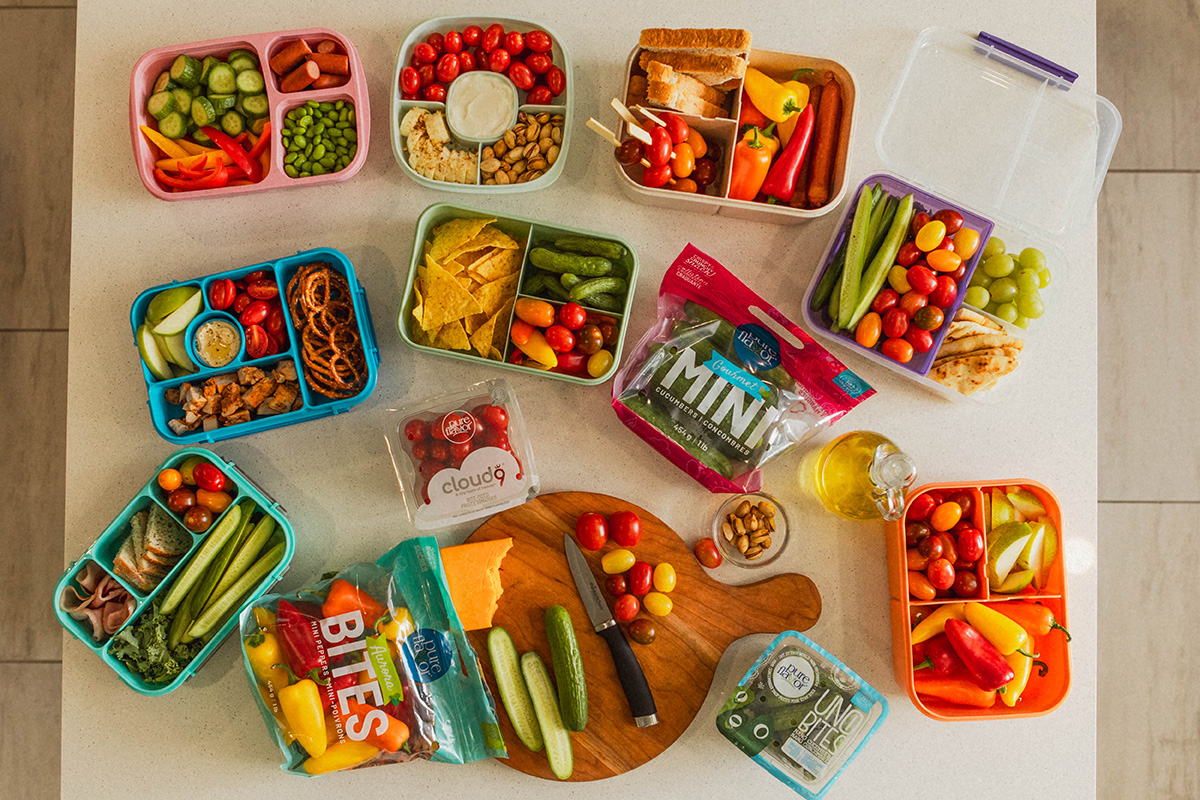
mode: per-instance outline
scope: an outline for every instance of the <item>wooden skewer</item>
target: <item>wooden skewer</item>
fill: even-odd
[[[652,140],[648,132],[640,126],[627,107],[617,99],[613,98],[611,102],[612,106],[626,123],[632,136],[647,145],[651,144]]]
[[[619,147],[621,143],[612,131],[608,129],[601,123],[593,118],[589,118],[587,122],[587,127],[607,141],[615,147]],[[640,160],[641,165],[648,168],[652,165],[644,158]]]
[[[639,105],[634,108],[652,122],[659,126],[666,127],[665,122],[659,117],[644,107]]]

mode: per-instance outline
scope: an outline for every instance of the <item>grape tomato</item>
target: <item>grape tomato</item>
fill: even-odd
[[[629,585],[629,592],[635,595],[640,596],[646,595],[652,588],[653,573],[652,568],[648,562],[642,561],[636,561],[627,574],[627,578]]]
[[[462,51],[463,47],[463,37],[460,32],[452,30],[443,35],[443,46],[444,52],[449,53],[456,54]]]
[[[545,338],[548,345],[557,353],[566,353],[572,350],[575,346],[575,337],[565,326],[554,324],[545,330]]]
[[[636,561],[635,555],[628,549],[621,548],[606,553],[601,559],[601,567],[604,573],[608,575],[628,572],[633,566]]]
[[[462,32],[462,38],[464,45],[474,47],[480,44],[483,33],[482,27],[475,25],[471,25],[464,28]]]
[[[656,630],[652,620],[645,618],[640,618],[632,621],[629,626],[629,635],[637,644],[646,645],[652,644],[656,637]]]
[[[899,308],[893,308],[886,313],[882,318],[882,330],[885,335],[890,338],[902,337],[907,330],[909,325],[910,315],[905,311]]]
[[[566,77],[564,71],[560,68],[555,66],[546,72],[546,85],[552,95],[556,97],[560,95],[565,91],[566,85]]]
[[[640,519],[633,511],[618,511],[610,515],[607,522],[613,540],[622,547],[627,548],[636,546],[642,538],[641,523]]]
[[[918,600],[933,600],[937,594],[935,588],[923,572],[910,570],[908,574],[909,590],[911,595]]]
[[[432,64],[438,59],[438,52],[430,43],[418,43],[414,49],[414,59],[417,63],[423,65]]]
[[[573,332],[577,331],[584,327],[586,323],[586,312],[583,307],[574,302],[564,304],[558,309],[558,323]]]
[[[536,75],[543,75],[554,65],[550,57],[541,53],[533,53],[525,58],[524,64]]]
[[[501,49],[495,49],[491,51],[488,60],[488,66],[491,71],[499,73],[505,72],[509,67],[511,63],[511,55],[507,50]]]
[[[885,355],[902,364],[907,363],[912,360],[913,352],[913,346],[906,340],[902,338],[890,338],[885,341],[881,347],[881,352]]]
[[[940,558],[932,561],[927,568],[926,575],[935,589],[940,590],[949,590],[954,583],[955,579],[955,571],[952,562],[944,558]]]
[[[165,491],[170,492],[179,488],[182,484],[182,475],[178,470],[172,469],[164,469],[158,474],[157,479],[158,485]]]
[[[927,253],[932,251],[940,245],[946,236],[946,227],[944,223],[940,221],[935,220],[925,223],[917,232],[915,238],[915,243],[920,250]]]
[[[615,618],[621,621],[628,621],[633,619],[638,613],[640,609],[640,603],[635,595],[629,594],[625,594],[616,599],[614,606],[614,614]]]
[[[673,609],[673,602],[668,595],[658,592],[649,592],[643,599],[643,604],[648,612],[655,616],[666,616],[670,614]]]
[[[504,48],[514,57],[519,56],[525,49],[525,39],[524,35],[517,31],[509,31],[504,38]]]
[[[184,527],[189,530],[197,533],[207,531],[211,525],[213,520],[212,512],[207,508],[197,505],[188,509],[184,515],[183,522]]]
[[[604,376],[610,369],[614,362],[613,354],[606,350],[600,350],[589,357],[587,364],[587,371],[590,377],[597,378]]]
[[[551,52],[553,43],[552,39],[546,32],[539,30],[534,30],[525,35],[525,44],[532,52],[543,54]]]
[[[964,222],[962,214],[952,209],[944,209],[935,213],[933,219],[943,223],[946,235],[952,235],[960,230]]]
[[[656,591],[663,593],[669,593],[674,590],[677,584],[677,575],[675,570],[671,564],[667,563],[661,563],[654,567],[653,578],[653,586]]]
[[[581,515],[576,521],[576,537],[581,547],[594,551],[601,549],[606,543],[608,539],[608,533],[607,522],[601,514],[593,512],[588,512]],[[605,567],[605,573],[612,573]],[[615,570],[620,573],[626,570]]]
[[[464,73],[474,71],[478,68],[478,65],[475,54],[467,51],[458,52],[459,67],[460,73]]]
[[[576,335],[577,347],[584,353],[588,355],[594,354],[600,351],[604,346],[603,335],[599,327],[593,324],[585,324]]]
[[[711,539],[706,538],[698,541],[694,547],[694,555],[703,567],[714,569],[720,566],[723,561],[723,557],[715,542]]]
[[[614,155],[619,164],[630,166],[639,163],[643,155],[644,146],[642,142],[632,137],[628,137],[621,142],[622,143],[614,148]]]
[[[672,152],[672,141],[667,129],[661,126],[656,126],[650,130],[651,142],[646,148],[645,156],[652,166],[659,167],[669,164]]]
[[[193,478],[196,484],[202,489],[214,492],[222,490],[226,483],[226,476],[216,467],[210,463],[204,462],[195,466],[193,470]]]
[[[906,293],[901,297],[897,309],[893,309],[887,313],[891,314],[894,311],[898,310],[902,312],[910,318],[914,316],[919,311],[927,306],[929,301],[929,295],[915,290]],[[888,334],[898,336],[903,334],[903,329],[901,332],[896,334]]]
[[[916,353],[926,353],[933,347],[933,338],[931,333],[927,330],[914,325],[909,327],[904,336],[904,340],[908,342]]]
[[[625,574],[615,574],[607,577],[605,581],[605,585],[608,592],[615,597],[619,597],[628,592],[628,583]]]
[[[504,29],[500,24],[494,23],[483,32],[480,43],[481,50],[486,53],[491,53],[499,47],[504,37]]]
[[[918,545],[924,538],[929,537],[932,533],[931,528],[923,522],[917,521],[908,522],[905,528],[905,539],[906,547],[912,547]]]
[[[883,288],[876,296],[872,303],[871,310],[881,315],[898,304],[901,295],[895,289],[889,288]]]
[[[927,492],[916,497],[909,505],[907,517],[910,521],[923,521],[927,519],[938,503],[935,500],[931,493]]]

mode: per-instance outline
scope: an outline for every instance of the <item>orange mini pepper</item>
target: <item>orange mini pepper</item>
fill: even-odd
[[[986,607],[993,609],[1014,621],[1031,634],[1043,636],[1048,635],[1052,629],[1062,630],[1067,640],[1071,642],[1071,636],[1067,629],[1058,623],[1052,610],[1043,605],[1025,602],[1002,602],[1000,603],[989,603]]]
[[[771,163],[771,154],[759,134],[759,130],[755,127],[752,140],[743,139],[737,143],[733,158],[729,198],[739,200],[753,200],[757,195],[769,171]]]
[[[329,618],[357,611],[362,613],[364,625],[369,628],[374,626],[375,622],[388,611],[385,607],[368,594],[346,580],[338,579],[331,584],[326,598],[321,608],[322,616]]]
[[[349,700],[350,713],[364,719],[369,712],[377,711],[386,717],[387,725],[384,731],[377,732],[378,720],[372,720],[369,735],[361,741],[387,752],[398,752],[408,739],[410,734],[408,726],[403,722],[384,711],[375,707]]]
[[[926,675],[919,672],[914,674],[914,682],[917,693],[921,695],[941,699],[955,704],[979,708],[992,708],[996,701],[996,691],[982,689],[972,679],[963,677],[939,677],[935,675]]]

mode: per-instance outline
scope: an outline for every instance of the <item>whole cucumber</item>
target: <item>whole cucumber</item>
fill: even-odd
[[[568,291],[572,290],[575,286],[583,282],[583,279],[573,273],[562,273],[559,279],[559,281],[563,289]]]
[[[623,312],[624,308],[622,300],[611,294],[606,292],[598,292],[591,295],[586,299],[585,304],[591,307],[604,311],[618,313]]]
[[[562,605],[554,605],[545,611],[546,632],[551,653],[554,675],[557,683],[559,706],[564,724],[568,730],[579,732],[586,727],[588,716],[588,699],[583,665],[570,614]]]
[[[825,270],[810,300],[810,310],[816,312],[826,306],[833,291],[841,276],[844,265],[847,242],[844,239],[833,260]]]
[[[529,260],[534,266],[549,271],[559,273],[570,272],[587,278],[605,276],[613,271],[613,263],[608,259],[596,256],[586,256],[559,252],[542,247],[535,247],[529,253]]]
[[[626,250],[621,244],[611,241],[572,235],[556,238],[553,244],[559,249],[587,255],[598,256],[605,258],[611,261],[617,261],[625,256]]]

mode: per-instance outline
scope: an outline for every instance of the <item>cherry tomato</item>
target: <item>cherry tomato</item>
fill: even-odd
[[[508,359],[509,363],[516,365],[523,365],[526,359],[524,353],[517,348],[513,348],[510,353]]]
[[[957,538],[957,544],[960,558],[966,561],[976,561],[983,556],[985,545],[984,535],[976,528],[968,528],[959,532]]]
[[[944,550],[943,542],[936,536],[931,535],[920,539],[916,547],[919,554],[924,558],[931,560],[942,557]]]
[[[943,558],[932,560],[926,570],[926,575],[935,589],[942,590],[948,590],[954,584],[955,578],[955,571],[952,562]]]
[[[672,144],[677,145],[687,141],[690,129],[686,121],[679,116],[675,114],[665,112],[658,115],[664,122],[667,131],[670,137]]]
[[[543,54],[552,52],[552,39],[546,32],[539,30],[534,30],[525,35],[525,45],[532,51]]]
[[[937,248],[945,238],[946,232],[945,226],[942,222],[934,220],[927,223],[918,230],[914,240],[918,248],[927,253]]]
[[[927,492],[913,499],[908,508],[907,518],[911,521],[923,521],[927,519],[937,504],[931,494]]]
[[[440,82],[448,84],[454,80],[459,74],[459,62],[457,54],[447,53],[440,57],[436,65],[435,73],[437,78]]]
[[[960,521],[962,514],[962,508],[956,503],[948,501],[942,503],[935,508],[930,518],[930,524],[933,529],[937,531],[947,531]]]
[[[460,74],[477,70],[477,62],[474,54],[466,51],[462,51],[457,54],[459,65]]]
[[[588,512],[581,515],[577,520],[575,528],[577,540],[581,547],[594,551],[601,549],[606,543],[608,539],[608,530],[607,523],[603,515],[593,512]]]
[[[684,193],[699,193],[699,187],[693,179],[689,178],[678,178],[671,184],[667,188],[673,191]]]
[[[526,64],[518,61],[514,61],[509,68],[508,76],[516,88],[522,91],[527,91],[533,88],[536,80],[534,74]]]
[[[931,219],[930,215],[924,212],[918,212],[913,217],[910,228],[911,234],[914,237]]]
[[[701,158],[696,161],[696,165],[690,178],[695,181],[702,190],[716,181],[718,177],[718,174],[716,162],[710,158]]]
[[[910,318],[927,305],[928,301],[928,296],[915,290],[904,293],[898,304],[898,308],[906,313]]]
[[[943,553],[943,557],[953,564],[959,560],[959,555],[956,538],[951,532],[945,531],[937,532],[930,538],[937,538],[942,545]]]
[[[927,255],[927,263],[933,270],[944,273],[951,273],[958,269],[962,264],[962,259],[958,254],[946,249],[936,249]]]
[[[436,79],[435,68],[433,64],[424,64],[417,68],[418,75],[421,80],[421,86],[424,88],[436,83]]]
[[[616,342],[619,331],[614,320],[610,318],[602,318],[599,324],[604,340],[605,347],[612,347]]]
[[[593,324],[587,324],[580,329],[576,335],[576,340],[578,348],[587,355],[591,355],[601,350],[604,346],[602,334],[599,327]]]
[[[607,350],[601,350],[587,358],[587,372],[590,377],[598,378],[607,374],[613,364],[614,358],[612,354]]]
[[[915,598],[919,600],[933,600],[937,594],[934,586],[922,572],[910,570],[908,574],[909,593]]]
[[[444,425],[445,420],[447,415],[440,415],[429,424],[429,433],[431,438],[435,440],[446,440],[446,435]]]
[[[955,247],[952,239],[947,235],[938,246],[934,248],[934,252],[939,251],[946,251],[955,252]]]
[[[281,306],[274,306],[263,324],[268,333],[277,339],[286,339],[286,334],[285,330],[286,324]]]
[[[270,304],[263,300],[253,300],[240,315],[239,320],[243,326],[257,325],[265,321],[271,310]]]
[[[566,353],[573,349],[575,345],[575,337],[565,326],[555,324],[546,329],[544,334],[547,344],[557,353]]]
[[[881,315],[897,305],[901,295],[895,290],[889,287],[881,290],[876,296],[872,303],[871,310]]]
[[[577,331],[583,328],[586,323],[586,311],[578,304],[572,302],[565,304],[558,309],[558,318],[559,324],[571,331]]]
[[[172,491],[167,498],[167,505],[169,509],[177,514],[180,514],[196,505],[196,497],[194,492],[190,489],[181,487]]]
[[[445,86],[439,83],[433,83],[423,88],[422,93],[422,98],[427,101],[432,102],[445,102],[446,96],[446,90]]]
[[[616,599],[614,606],[614,614],[615,618],[621,621],[627,621],[631,620],[636,616],[640,609],[640,603],[637,597],[631,594],[625,594]]]
[[[606,574],[614,574],[627,572],[637,560],[632,552],[624,548],[611,551],[603,555],[601,559],[601,565],[602,571]]]
[[[216,279],[210,285],[208,291],[208,300],[210,307],[214,310],[224,310],[232,306],[237,293],[236,287],[231,279]]]
[[[418,467],[418,472],[421,477],[427,481],[431,480],[437,473],[445,469],[445,465],[438,461],[432,459],[428,459],[421,462]]]
[[[553,66],[553,62],[550,56],[540,53],[534,53],[525,59],[526,66],[536,75],[543,75]]]
[[[610,515],[608,519],[608,526],[615,542],[622,547],[628,548],[636,546],[640,542],[642,535],[640,519],[636,514],[630,511],[618,511]]]
[[[627,578],[629,586],[629,592],[638,596],[642,596],[648,593],[652,587],[652,578],[653,574],[651,565],[644,561],[637,561],[630,569],[627,574]]]
[[[464,28],[462,32],[462,36],[463,44],[474,48],[480,44],[483,34],[483,29],[477,25],[471,25]]]
[[[931,528],[923,522],[914,521],[907,523],[905,530],[905,539],[906,547],[913,547],[918,545],[924,538],[929,537],[932,533]]]
[[[908,269],[906,277],[909,284],[913,290],[921,294],[927,295],[934,291],[937,285],[937,277],[928,267],[921,264],[915,264]]]
[[[429,449],[430,458],[436,461],[443,462],[447,461],[450,457],[449,444],[445,439],[436,439],[431,442]]]
[[[640,645],[648,645],[652,644],[656,637],[656,630],[652,620],[645,618],[632,620],[628,628],[630,638]]]
[[[408,421],[404,427],[404,434],[406,439],[411,442],[422,441],[427,440],[430,435],[430,425],[424,420],[419,418],[415,418]]]
[[[438,59],[438,50],[428,43],[418,43],[414,49],[414,58],[419,65],[432,64]]]
[[[967,268],[966,262],[961,262],[959,266],[954,271],[946,273],[956,283],[960,283],[965,276]]]
[[[194,506],[186,511],[183,517],[183,523],[184,527],[193,532],[203,532],[208,530],[212,523],[213,519],[212,513],[209,509],[202,506]]]
[[[494,23],[487,28],[482,35],[480,43],[481,50],[486,53],[490,53],[496,50],[500,46],[504,36],[504,27],[497,23]]]
[[[675,145],[674,152],[670,159],[673,173],[678,178],[686,178],[690,176],[694,170],[696,161],[690,145],[686,143],[679,143]]]
[[[224,487],[226,483],[226,476],[216,467],[210,463],[206,462],[196,465],[193,471],[193,477],[197,485],[201,488],[211,492],[221,491]]]
[[[868,348],[873,348],[880,338],[881,330],[881,318],[879,314],[873,311],[866,314],[859,323],[855,330],[855,340],[861,346]]]
[[[957,285],[949,276],[943,275],[938,277],[937,282],[937,288],[929,296],[930,303],[941,308],[946,309],[953,305],[957,297]]]
[[[966,598],[978,596],[980,588],[980,582],[975,572],[967,570],[959,570],[956,573],[953,585],[953,591],[955,595]]]
[[[555,309],[549,302],[538,299],[521,297],[516,300],[514,311],[518,319],[533,326],[540,327],[548,327],[554,324],[556,314]]]
[[[508,426],[508,415],[505,407],[494,405],[489,405],[484,410],[482,415],[483,423],[490,429],[498,431],[506,431]]]
[[[487,446],[496,447],[501,449],[510,450],[510,442],[507,432],[490,428],[486,430],[483,438],[484,442]]]
[[[164,491],[171,492],[179,488],[182,484],[182,474],[177,470],[168,468],[163,470],[158,474],[157,479],[158,484]]]
[[[505,35],[503,47],[515,58],[524,52],[526,46],[524,35],[517,31],[510,31]]]
[[[505,72],[511,64],[511,55],[507,50],[501,49],[495,49],[491,51],[488,60],[488,66],[491,71],[499,73]]]
[[[566,85],[566,77],[564,71],[556,65],[546,72],[546,84],[552,95],[556,97],[560,95],[565,91]]]
[[[607,577],[605,583],[606,588],[609,593],[615,597],[620,597],[628,592],[628,583],[625,574],[615,574]]]
[[[553,97],[549,89],[544,86],[536,86],[528,92],[526,98],[526,103],[532,105],[547,105],[552,102]]]
[[[671,138],[665,127],[658,126],[651,129],[650,134],[652,142],[645,149],[645,156],[652,166],[660,166],[670,164],[672,149]]]
[[[927,330],[914,325],[909,327],[904,336],[904,339],[909,342],[917,353],[926,353],[933,347],[933,338],[931,333]]]
[[[267,355],[272,339],[261,325],[250,325],[245,327],[244,332],[245,344],[247,356],[251,359],[261,358]]]
[[[225,510],[233,502],[233,498],[227,493],[223,491],[209,491],[202,489],[197,489],[196,493],[196,499],[197,505],[205,508],[214,514],[219,514]]]
[[[957,233],[962,226],[964,221],[962,216],[959,212],[952,209],[944,209],[937,212],[933,217],[934,220],[940,221],[944,224],[946,235],[952,235]]]
[[[246,293],[252,298],[258,300],[271,300],[278,296],[279,292],[277,283],[273,279],[265,278],[247,284]]]
[[[720,566],[723,561],[723,557],[715,542],[709,538],[698,540],[694,547],[694,555],[703,567],[714,569]]]
[[[452,30],[446,33],[443,40],[443,48],[446,53],[451,53],[456,54],[462,51],[463,45],[463,35],[457,31]]]
[[[900,264],[901,266],[908,267],[915,263],[921,257],[921,252],[914,243],[910,241],[903,244],[898,252],[896,259],[896,263]]]
[[[232,312],[236,315],[240,315],[250,304],[254,300],[242,290],[235,298],[232,307]]]
[[[975,253],[978,248],[980,239],[978,232],[971,229],[962,228],[954,236],[955,250],[961,257],[965,261],[970,259]]]
[[[433,32],[426,38],[426,42],[434,48],[440,55],[444,50],[444,42],[445,38],[443,34],[438,32]]]
[[[885,355],[902,364],[907,363],[912,360],[913,352],[913,347],[907,340],[900,338],[890,338],[885,341],[881,347],[881,352]]]
[[[450,458],[460,462],[467,457],[473,448],[471,439],[463,442],[451,442],[449,447]]]
[[[958,504],[962,509],[962,515],[964,520],[968,520],[973,512],[974,508],[974,496],[968,491],[963,490],[951,495],[948,499]]]
[[[418,440],[411,443],[411,453],[413,458],[419,462],[428,458],[430,446],[428,440]]]
[[[653,577],[653,584],[655,591],[663,593],[670,593],[676,587],[677,581],[677,575],[675,570],[671,564],[667,563],[660,563],[654,568]]]
[[[643,169],[642,178],[643,185],[653,188],[658,188],[666,185],[671,179],[672,174],[669,164],[647,167]]]
[[[666,616],[670,614],[673,608],[673,602],[668,595],[658,592],[651,591],[643,598],[643,604],[646,610],[651,614],[655,616]]]
[[[889,338],[895,338],[902,337],[909,327],[910,314],[901,308],[893,308],[886,312],[882,318],[882,332]]]

